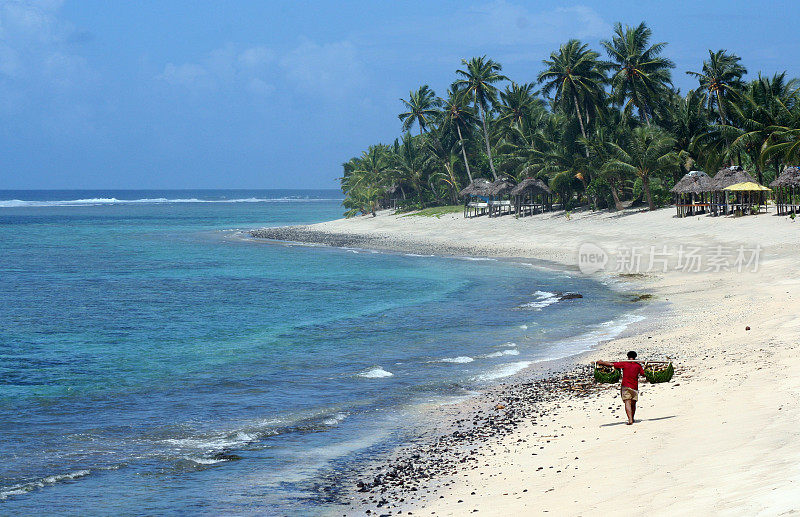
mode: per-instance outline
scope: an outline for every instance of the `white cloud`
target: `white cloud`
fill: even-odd
[[[247,84],[247,90],[253,94],[257,96],[264,96],[268,95],[274,91],[275,87],[269,84],[263,80],[258,78],[252,78]]]
[[[189,63],[178,65],[171,63],[167,63],[162,73],[156,77],[170,84],[178,86],[194,87],[204,82],[208,79],[208,71],[201,65]]]
[[[255,95],[266,95],[275,89],[266,80],[269,71],[268,66],[274,59],[274,53],[266,47],[253,47],[238,51],[234,45],[228,44],[211,52],[197,63],[189,63],[177,64],[171,62],[166,64],[162,73],[155,77],[169,84],[197,91],[217,90],[223,88],[242,88]]]
[[[321,45],[309,40],[305,40],[296,48],[288,53],[280,60],[280,64],[285,73],[287,79],[302,91],[335,98],[342,97],[362,88],[365,84],[366,74],[358,55],[356,47],[349,41],[334,42]]]
[[[75,87],[94,79],[94,75],[84,58],[71,52],[69,48],[69,41],[76,32],[72,25],[59,19],[57,14],[63,2],[57,0],[45,1],[30,1],[0,0],[0,79],[11,80],[46,80],[58,87]]]
[[[233,45],[227,45],[213,51],[198,61],[179,64],[169,62],[156,78],[173,86],[185,88],[197,92],[212,91],[228,88],[245,90],[256,96],[270,95],[280,86],[293,91],[337,99],[362,89],[366,76],[355,45],[347,41],[320,44],[306,39],[297,46],[279,56],[276,50],[261,45],[239,50]]]
[[[496,44],[505,45],[559,43],[570,38],[587,38],[607,35],[611,30],[611,26],[607,23],[592,9],[586,6],[561,7],[541,12],[532,12],[526,7],[503,0],[496,0],[492,2],[473,6],[467,12],[466,26],[462,26],[461,33],[470,34],[470,44]]]
[[[261,46],[245,49],[238,57],[239,63],[244,67],[251,68],[255,68],[267,66],[275,60],[275,51],[266,47]]]

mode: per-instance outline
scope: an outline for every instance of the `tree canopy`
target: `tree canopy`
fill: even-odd
[[[609,39],[600,42],[607,59],[577,38],[567,41],[549,55],[527,81],[513,81],[502,74],[502,65],[484,55],[463,60],[445,94],[440,98],[428,84],[411,91],[407,99],[401,99],[400,137],[391,144],[376,144],[344,164],[341,182],[348,216],[370,212],[389,205],[408,210],[458,202],[458,193],[474,179],[506,177],[518,182],[527,177],[539,178],[549,184],[564,209],[584,204],[593,209],[619,209],[636,202],[654,208],[670,201],[669,189],[684,173],[701,168],[711,176],[722,166],[739,165],[756,171],[760,182],[770,182],[785,166],[800,164],[800,82],[783,72],[749,78],[740,57],[728,49],[711,50],[695,71],[685,72],[698,80],[697,87],[683,94],[672,85],[673,62],[666,56],[667,42],[653,42],[652,30],[644,22],[633,27],[616,23]]]

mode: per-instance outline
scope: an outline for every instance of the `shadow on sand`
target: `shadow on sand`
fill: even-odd
[[[634,424],[638,423],[656,421],[674,418],[678,415],[671,415],[667,416],[645,419],[635,419]],[[600,425],[600,427],[607,427],[621,425],[625,425],[627,421],[622,421],[618,422],[610,423]]]

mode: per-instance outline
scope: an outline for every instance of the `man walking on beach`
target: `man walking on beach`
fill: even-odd
[[[609,367],[617,368],[622,370],[621,395],[625,408],[628,419],[627,425],[633,425],[638,397],[638,376],[644,376],[644,371],[641,365],[635,361],[637,354],[634,350],[627,353],[628,361],[613,362],[601,361],[597,361],[597,364]]]

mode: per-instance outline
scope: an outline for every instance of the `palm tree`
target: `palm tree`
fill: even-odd
[[[462,59],[462,64],[466,66],[466,70],[457,70],[457,74],[463,78],[454,83],[460,88],[472,95],[474,103],[479,111],[490,168],[493,178],[497,180],[490,144],[486,121],[486,114],[495,104],[497,96],[497,87],[493,84],[508,79],[500,73],[502,66],[498,63],[484,56],[471,58],[469,61]]]
[[[443,116],[445,124],[455,126],[458,135],[460,148],[468,177],[471,184],[473,180],[465,148],[462,130],[473,126],[475,122],[475,117],[474,113],[470,107],[470,96],[468,92],[461,90],[460,91],[454,83],[449,89],[447,99],[440,99],[440,105],[443,110]]]
[[[423,85],[416,91],[409,92],[409,100],[400,99],[407,111],[398,115],[398,117],[403,123],[402,127],[404,131],[409,131],[417,122],[421,133],[426,131],[428,126],[433,118],[437,115],[439,103],[434,91],[427,85]]]
[[[641,117],[650,125],[653,114],[653,108],[657,98],[665,92],[671,84],[671,69],[676,65],[670,60],[660,56],[667,43],[648,44],[653,33],[643,21],[636,27],[624,26],[617,22],[614,28],[614,35],[610,41],[606,40],[601,42],[611,60],[608,65],[614,73],[611,78],[612,98],[617,105],[623,106],[626,113],[630,112],[632,105],[637,108]]]
[[[520,85],[513,83],[499,93],[500,100],[499,107],[499,115],[498,122],[502,124],[507,124],[507,127],[520,126],[529,118],[540,102],[536,97],[532,84],[528,83]]]
[[[586,125],[579,100],[583,100],[584,108],[588,115],[588,109],[587,104],[596,104],[604,94],[603,85],[605,81],[604,66],[598,59],[600,55],[578,40],[572,39],[560,47],[558,52],[551,53],[550,59],[542,61],[547,68],[538,75],[538,82],[545,83],[542,93],[549,96],[552,92],[555,104],[561,106],[565,113],[574,112],[579,122],[582,136],[587,137]]]
[[[684,174],[689,172],[693,169],[693,165],[704,152],[701,152],[703,140],[708,138],[710,126],[709,114],[705,107],[707,103],[707,96],[704,92],[697,90],[690,90],[684,98],[677,94],[672,94],[665,102],[664,116],[658,119],[659,125],[668,131],[675,139],[675,149]],[[679,177],[675,177],[676,182]]]
[[[375,145],[369,147],[360,157],[352,159],[344,164],[344,174],[341,180],[342,189],[347,195],[343,206],[348,209],[344,214],[350,218],[360,212],[364,213],[370,212],[374,215],[380,198],[385,192],[389,178],[388,174],[391,170],[389,160],[389,150],[387,146],[381,145]]]
[[[604,166],[606,170],[639,177],[642,183],[649,209],[654,211],[655,207],[650,188],[650,182],[652,178],[661,174],[672,171],[677,165],[677,157],[673,149],[676,141],[662,130],[650,127],[638,127],[632,132],[627,151],[615,143],[610,144],[615,156]]]
[[[780,163],[796,163],[800,161],[800,80],[794,79],[787,81],[784,72],[769,78],[760,76],[749,84],[743,97],[748,100],[747,105],[756,112],[746,118],[748,127],[758,130],[758,140],[761,144],[761,155],[758,161],[765,164],[770,159],[774,160],[776,172],[780,169]]]
[[[436,171],[432,173],[432,179],[437,179],[447,185],[451,195],[451,199],[454,204],[457,202],[460,189],[459,183],[456,174],[455,167],[458,162],[458,151],[459,143],[454,137],[452,131],[447,131],[444,126],[432,128],[426,135],[424,146],[427,156],[425,160],[424,165]],[[444,172],[440,171],[444,168]]]
[[[405,133],[400,141],[395,140],[391,155],[392,157],[390,166],[399,182],[403,182],[408,183],[417,195],[421,197],[424,183],[423,168],[424,156],[420,148],[419,137],[415,137],[408,133]]]
[[[610,114],[616,118],[611,124],[596,127],[588,139],[584,139],[584,145],[591,150],[591,168],[597,171],[594,177],[607,184],[613,201],[615,210],[620,211],[624,209],[620,194],[629,177],[625,174],[615,169],[608,169],[603,166],[615,156],[615,149],[612,144],[616,144],[623,148],[628,146],[624,140],[630,136],[630,131],[621,120],[622,116],[616,111]]]
[[[741,91],[743,87],[742,78],[748,71],[738,62],[742,59],[734,54],[729,54],[725,49],[721,49],[716,52],[709,51],[709,60],[703,62],[702,72],[686,71],[687,74],[698,78],[701,89],[709,91],[708,102],[709,109],[713,109],[715,104],[721,124],[727,124],[725,104],[732,97],[736,97]]]

